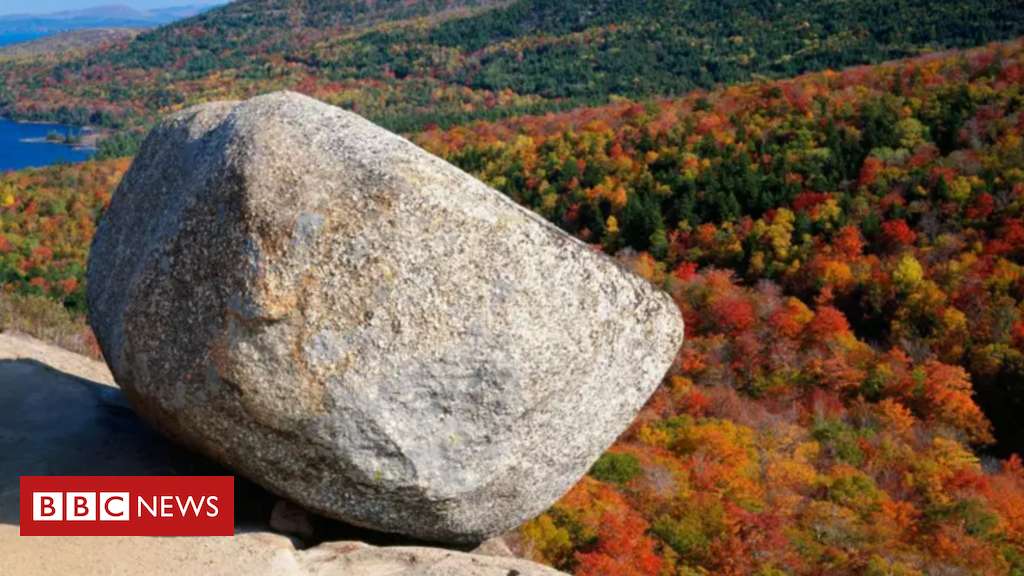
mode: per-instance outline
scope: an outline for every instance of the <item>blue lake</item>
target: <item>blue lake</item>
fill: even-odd
[[[0,172],[11,170],[18,170],[29,167],[41,167],[63,162],[79,162],[88,159],[95,152],[90,150],[76,150],[69,146],[46,143],[24,142],[23,139],[45,138],[48,133],[55,131],[66,135],[69,127],[53,124],[22,124],[0,119]]]
[[[49,32],[7,32],[5,33],[0,33],[0,46],[22,42],[39,38],[52,34]]]

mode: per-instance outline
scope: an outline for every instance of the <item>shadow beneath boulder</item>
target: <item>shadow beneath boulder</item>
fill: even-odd
[[[138,418],[118,389],[58,371],[40,362],[27,360],[0,360],[0,523],[19,525],[19,476],[145,476],[160,475],[183,476],[230,475],[229,471],[202,457],[178,447],[155,432]],[[236,525],[257,528],[264,523],[276,498],[249,482],[236,478]]]
[[[304,549],[328,542],[345,542],[356,541],[380,547],[400,546],[405,547],[425,547],[440,548],[463,552],[470,552],[478,547],[480,543],[468,544],[438,543],[420,540],[397,534],[376,531],[348,524],[318,515],[312,515],[313,527],[313,537],[302,542]]]
[[[138,417],[118,389],[59,371],[36,360],[0,360],[0,523],[19,526],[19,476],[180,476],[233,475],[231,471],[202,456],[179,447],[157,433]],[[236,533],[267,531],[271,513],[279,498],[251,481],[235,476],[235,515]],[[424,544],[398,535],[376,532],[311,514],[314,536],[296,544],[304,547],[332,540],[356,540],[379,546]]]

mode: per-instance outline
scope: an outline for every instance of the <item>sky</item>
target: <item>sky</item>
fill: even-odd
[[[19,13],[36,13],[40,14],[60,11],[86,8],[101,5],[121,4],[138,9],[146,9],[188,5],[202,5],[213,4],[215,0],[0,0],[0,15]]]

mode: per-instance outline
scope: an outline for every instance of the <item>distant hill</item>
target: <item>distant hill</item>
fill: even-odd
[[[107,28],[102,29],[86,29],[63,32],[5,46],[0,46],[0,57],[32,57],[50,54],[58,54],[73,50],[81,50],[118,42],[129,41],[137,36],[143,30],[135,28]]]
[[[5,36],[19,34],[46,34],[79,29],[114,28],[151,28],[167,24],[180,19],[196,15],[210,9],[214,4],[200,5],[196,4],[183,6],[150,10],[137,10],[124,5],[105,5],[76,10],[64,11],[46,14],[12,14],[0,16],[0,44]]]

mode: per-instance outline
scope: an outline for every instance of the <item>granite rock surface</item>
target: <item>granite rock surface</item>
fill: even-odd
[[[275,93],[247,101],[205,104],[174,115],[154,128],[118,189],[94,239],[88,270],[90,319],[112,373],[137,412],[157,429],[312,511],[357,525],[433,541],[472,542],[505,532],[545,509],[570,488],[627,426],[667,371],[683,338],[683,322],[670,297],[462,171],[352,113],[291,93]]]

